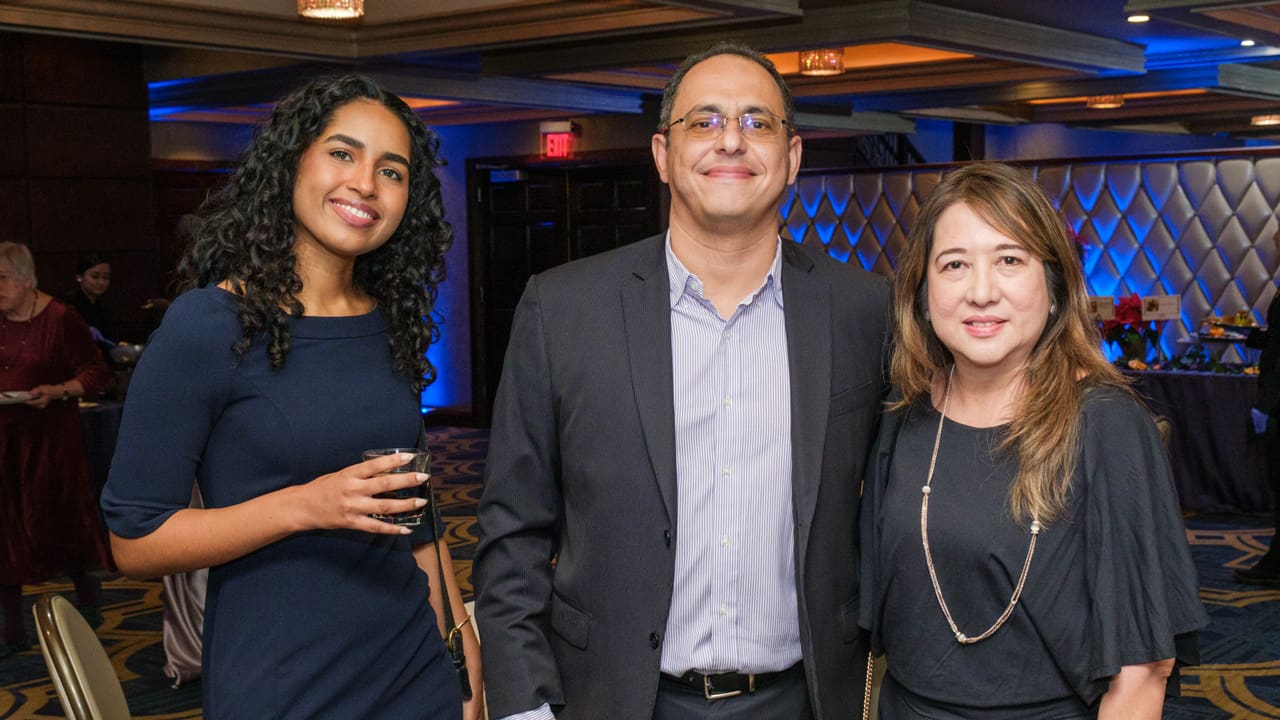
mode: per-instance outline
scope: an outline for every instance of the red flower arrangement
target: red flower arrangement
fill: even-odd
[[[1162,321],[1142,321],[1142,302],[1140,296],[1135,293],[1127,297],[1121,297],[1116,300],[1114,318],[1100,322],[1100,332],[1105,340],[1118,345],[1121,355],[1120,359],[1126,361],[1133,360],[1146,361],[1149,347],[1158,345]]]

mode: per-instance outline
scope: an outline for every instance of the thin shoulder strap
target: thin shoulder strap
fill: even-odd
[[[437,557],[437,576],[436,580],[441,593],[443,617],[445,621],[444,626],[447,630],[455,627],[448,587],[444,580],[443,560],[440,545],[444,540],[441,533],[442,525],[436,500],[432,478],[429,476],[427,482],[427,492],[435,534],[434,541]],[[420,424],[418,444],[419,449],[427,450],[428,446],[424,423]]]

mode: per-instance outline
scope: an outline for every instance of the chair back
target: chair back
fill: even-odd
[[[44,595],[37,600],[33,609],[41,650],[60,701],[69,720],[129,720],[130,714],[122,687],[109,658],[93,630],[73,605],[60,595]]]

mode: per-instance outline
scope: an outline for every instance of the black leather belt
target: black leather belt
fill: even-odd
[[[732,673],[705,674],[694,671],[687,672],[680,676],[662,674],[661,679],[702,693],[706,699],[711,700],[730,698],[746,693],[753,693],[785,677],[803,672],[802,663],[797,663],[791,667],[781,671],[750,674]]]

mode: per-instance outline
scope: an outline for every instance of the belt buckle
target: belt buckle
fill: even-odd
[[[704,697],[708,700],[714,700],[731,698],[743,694],[743,691],[739,689],[721,692],[712,692],[711,675],[703,675],[704,685]],[[755,674],[749,675],[749,692],[755,692]]]

